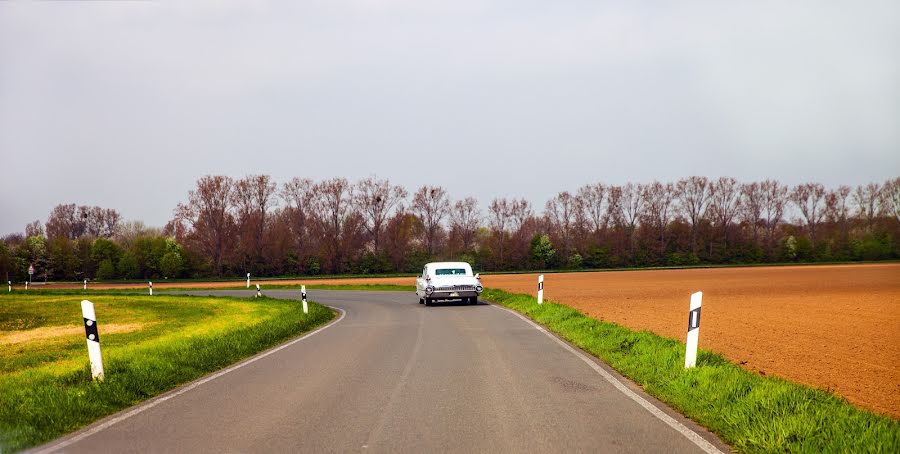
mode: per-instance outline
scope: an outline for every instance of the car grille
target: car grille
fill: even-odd
[[[434,289],[437,291],[451,291],[455,292],[464,291],[474,291],[476,287],[469,285],[452,285],[448,286],[439,286]]]

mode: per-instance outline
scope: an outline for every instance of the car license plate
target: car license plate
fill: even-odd
[[[452,297],[459,297],[459,293],[457,292],[451,292],[449,296]]]

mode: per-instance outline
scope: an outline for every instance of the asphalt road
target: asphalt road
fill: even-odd
[[[608,378],[609,368],[584,356],[515,314],[489,304],[423,306],[412,293],[328,291],[311,291],[310,299],[345,311],[342,318],[323,330],[255,360],[183,388],[109,418],[38,450],[86,453],[109,452],[485,452],[703,452],[728,451],[728,447],[711,434],[668,409],[627,382]],[[268,291],[268,296],[299,298],[297,291]],[[248,291],[206,291],[194,293],[248,296]]]

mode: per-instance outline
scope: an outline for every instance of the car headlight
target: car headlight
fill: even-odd
[[[478,284],[475,288],[475,290],[478,294],[482,293],[484,289],[483,286],[479,285]]]
[[[428,286],[427,288],[426,286],[425,293],[428,295],[432,294],[434,291],[435,290],[433,286]]]

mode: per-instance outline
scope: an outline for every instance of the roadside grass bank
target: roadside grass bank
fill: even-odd
[[[319,326],[334,318],[333,310],[317,304],[309,304],[309,314],[304,315],[297,301],[256,298],[252,299],[163,295],[157,296],[78,292],[74,294],[49,293],[0,295],[0,452],[14,452],[44,443],[85,426],[94,421],[215,371]],[[82,298],[95,303],[106,377],[103,383],[94,382],[91,377],[80,305]]]
[[[107,295],[111,294],[137,296],[149,296],[147,289],[133,288],[120,288],[87,290],[75,289],[48,289],[39,288],[30,289],[26,292],[21,290],[13,291],[12,295],[41,295],[45,296],[60,295],[79,295],[83,296],[94,295]],[[415,285],[375,284],[313,284],[304,284],[308,290],[342,290],[365,291],[415,291]],[[164,295],[174,292],[219,291],[246,291],[248,296],[254,296],[256,292],[255,284],[248,289],[245,284],[231,286],[213,287],[191,287],[159,288],[154,290],[154,295]],[[266,284],[260,288],[264,296],[267,290],[301,290],[301,284]],[[0,298],[7,294],[0,293]]]
[[[636,332],[616,324],[595,319],[567,306],[545,300],[543,305],[537,305],[534,296],[489,289],[481,296],[485,299],[512,309],[543,325],[566,340],[601,359],[618,371],[638,384],[647,392],[714,432],[733,447],[744,452],[900,452],[900,422],[859,408],[828,392],[797,384],[775,377],[758,375],[745,370],[712,352],[700,350],[696,368],[688,370],[684,368],[685,343],[644,331]]]

